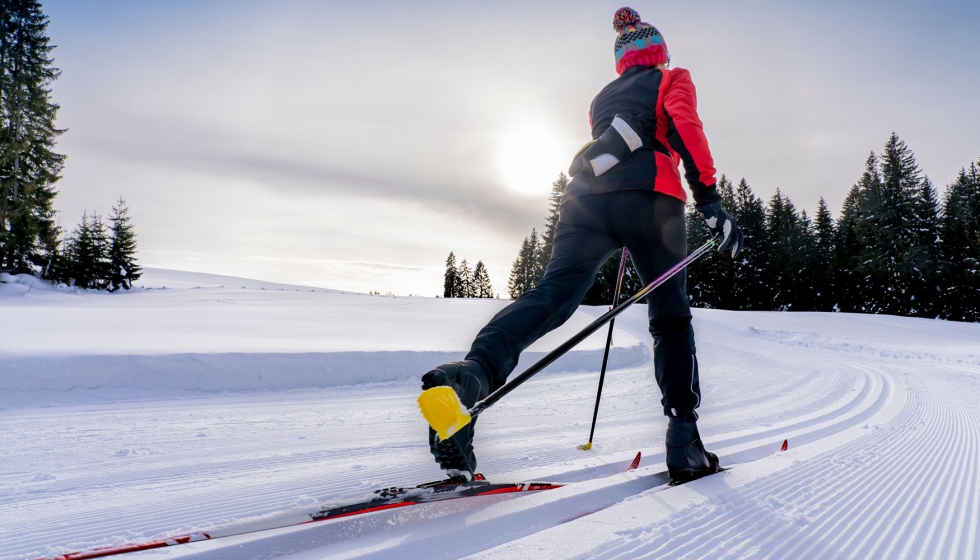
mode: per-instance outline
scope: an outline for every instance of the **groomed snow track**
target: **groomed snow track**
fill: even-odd
[[[980,558],[975,527],[980,526],[980,412],[980,342],[976,326],[896,318],[698,311],[696,315],[704,397],[701,425],[707,447],[718,452],[729,471],[676,488],[664,486],[662,442],[664,423],[649,366],[613,371],[607,383],[593,452],[575,450],[587,436],[596,379],[595,373],[544,374],[481,417],[477,442],[480,470],[497,480],[544,480],[569,483],[565,488],[524,496],[494,496],[434,504],[137,553],[130,558],[453,558],[469,556],[488,558]],[[320,504],[356,499],[381,486],[414,483],[439,477],[419,436],[426,430],[414,407],[415,383],[387,383],[323,390],[227,395],[115,404],[0,411],[7,438],[0,446],[8,465],[0,473],[0,549],[0,557],[21,560],[91,547],[223,527],[246,528],[249,524],[317,509]],[[635,310],[616,323],[639,339],[645,327],[644,310]],[[644,454],[638,471],[621,472],[638,449]],[[778,451],[785,438],[790,450]]]

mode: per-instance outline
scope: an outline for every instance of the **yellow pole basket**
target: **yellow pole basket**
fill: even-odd
[[[457,394],[450,386],[438,386],[423,391],[417,401],[422,414],[430,425],[437,433],[441,440],[446,440],[470,422],[472,417],[460,401]]]

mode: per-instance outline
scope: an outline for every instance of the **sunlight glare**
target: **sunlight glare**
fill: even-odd
[[[552,182],[557,179],[559,172],[567,171],[574,149],[566,142],[548,132],[548,128],[542,125],[528,125],[501,135],[498,140],[497,162],[503,183],[509,189],[524,196],[540,196],[549,194]]]

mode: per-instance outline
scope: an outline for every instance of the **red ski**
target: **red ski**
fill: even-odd
[[[48,557],[38,560],[85,560],[190,543],[278,528],[330,520],[421,504],[460,498],[512,493],[533,492],[558,488],[564,485],[545,482],[491,483],[481,474],[475,474],[473,481],[460,477],[405,488],[395,487],[375,491],[376,496],[368,501],[324,508],[314,513],[263,521],[256,524],[241,525],[212,531],[204,531],[133,543],[100,547]]]

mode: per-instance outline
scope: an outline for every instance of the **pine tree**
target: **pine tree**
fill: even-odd
[[[493,298],[493,293],[488,271],[482,260],[476,263],[473,275],[473,293],[472,297],[481,298]]]
[[[120,289],[131,289],[133,281],[138,280],[141,275],[141,269],[136,261],[136,251],[137,245],[135,233],[128,214],[128,208],[121,196],[112,210],[110,221],[111,240],[109,254],[109,267],[108,290],[113,291]]]
[[[834,264],[835,232],[833,220],[825,199],[821,196],[813,226],[814,244],[814,250],[811,273],[814,307],[815,311],[833,311],[835,307]]]
[[[891,194],[885,187],[879,169],[879,161],[873,151],[866,162],[865,171],[857,185],[854,256],[852,262],[855,282],[846,289],[859,291],[854,296],[854,311],[866,313],[881,313],[892,307],[894,293],[902,291],[898,282],[898,265],[894,249],[897,240],[893,217],[897,212],[889,206],[894,205]]]
[[[866,163],[866,170],[861,182],[852,186],[844,201],[835,229],[833,264],[833,283],[835,287],[834,310],[842,312],[863,312],[866,308],[865,301],[867,282],[859,269],[862,250],[860,239],[861,203],[862,196],[861,183],[873,180],[872,174],[876,172],[876,162],[873,152]]]
[[[474,297],[474,280],[473,271],[469,266],[467,260],[463,259],[457,269],[457,276],[459,280],[455,297],[464,298],[470,298]]]
[[[912,202],[912,230],[909,250],[905,257],[903,273],[907,280],[908,292],[907,314],[920,317],[935,318],[941,313],[941,304],[942,294],[940,285],[938,203],[934,187],[926,176],[922,181],[915,197]]]
[[[705,308],[712,308],[715,300],[714,295],[715,285],[708,276],[714,257],[714,253],[709,253],[687,266],[687,289],[689,302],[692,307]],[[687,205],[685,216],[687,235],[688,252],[689,254],[709,240],[709,231],[702,217],[692,203]]]
[[[562,197],[569,181],[568,177],[562,172],[560,172],[558,179],[552,183],[552,188],[549,198],[549,214],[546,219],[545,226],[541,238],[538,260],[538,268],[539,274],[535,281],[535,285],[540,282],[552,253],[555,235],[559,221],[559,216]]]
[[[817,248],[817,241],[813,222],[804,209],[800,213],[800,217],[795,230],[795,236],[797,245],[795,251],[798,274],[797,283],[797,293],[792,306],[794,311],[815,311],[817,307],[817,288],[814,281],[814,272],[816,268]]]
[[[862,301],[855,310],[871,313],[931,316],[935,311],[935,301],[939,294],[935,289],[938,280],[933,277],[937,255],[935,246],[936,222],[936,203],[933,188],[922,176],[911,150],[893,133],[890,137],[880,158],[869,157],[864,175],[858,185],[857,214],[854,230],[857,252],[853,270],[859,285],[852,285],[849,289],[860,289]]]
[[[0,4],[0,123],[0,269],[10,269],[23,273],[34,273],[49,267],[57,250],[59,232],[54,220],[53,200],[57,194],[54,187],[63,166],[64,156],[53,152],[56,138],[65,131],[55,128],[55,121],[59,106],[50,101],[50,85],[59,75],[50,56],[53,47],[45,34],[48,23],[37,0],[6,0]]]
[[[90,287],[102,290],[108,288],[109,279],[112,273],[110,260],[111,242],[108,230],[105,225],[100,214],[95,213],[92,218],[92,222],[90,228],[91,233],[92,245],[94,252],[92,256],[91,263],[93,274],[93,279]]]
[[[532,235],[525,238],[517,258],[513,263],[508,284],[508,290],[511,298],[516,299],[535,286],[535,281],[539,267],[539,261],[538,257],[540,249],[537,237],[536,231],[532,229]]]
[[[524,277],[522,273],[526,266],[523,260],[523,255],[525,254],[529,239],[525,237],[517,256],[512,265],[508,281],[508,292],[511,299],[518,299],[528,288],[523,281]]]
[[[869,199],[868,213],[872,220],[870,237],[873,241],[868,256],[878,260],[873,269],[872,284],[883,290],[873,312],[900,315],[909,315],[912,306],[910,289],[912,280],[907,273],[906,261],[915,241],[915,199],[920,189],[921,180],[920,173],[912,152],[893,132],[886,144],[880,160],[881,189],[877,196]]]
[[[944,262],[942,312],[943,317],[953,320],[975,322],[980,320],[980,163],[970,165],[969,169],[962,169],[956,179],[948,188],[944,196],[942,216],[940,222],[940,245]]]
[[[766,269],[769,256],[769,241],[767,237],[765,207],[761,199],[757,198],[746,180],[742,178],[734,191],[734,202],[731,208],[732,215],[736,218],[745,238],[743,251],[738,255],[733,263],[733,274],[731,282],[733,300],[732,309],[751,310],[771,309],[772,296],[770,288],[766,283]]]
[[[808,239],[807,223],[797,211],[792,202],[777,189],[767,208],[767,232],[771,242],[769,261],[767,265],[768,278],[767,283],[773,290],[771,309],[784,311],[795,310],[806,300],[807,285],[805,281]]]
[[[107,261],[107,255],[108,241],[104,226],[97,214],[90,215],[86,212],[77,226],[70,242],[71,263],[71,278],[74,286],[84,288],[101,288],[108,270]]]
[[[459,280],[457,272],[456,258],[453,252],[451,251],[446,261],[446,268],[444,276],[444,287],[443,298],[451,298],[455,297],[459,290]]]

